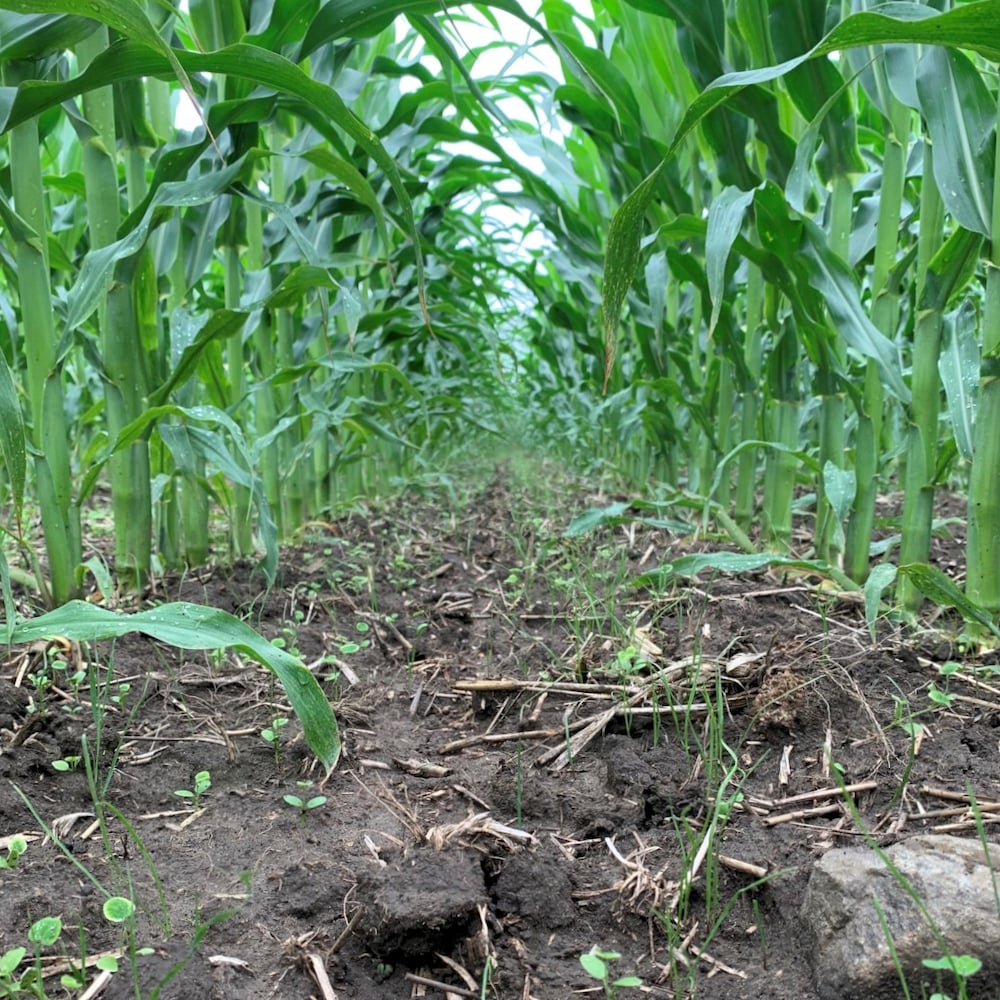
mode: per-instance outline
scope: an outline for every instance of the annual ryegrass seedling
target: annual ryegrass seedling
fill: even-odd
[[[179,797],[192,801],[193,809],[197,811],[200,807],[202,797],[210,789],[212,784],[209,770],[203,770],[196,773],[194,777],[192,787],[188,788],[175,790],[174,794]]]
[[[580,955],[580,962],[586,973],[594,979],[601,983],[604,989],[606,1000],[613,1000],[621,989],[643,987],[643,980],[635,976],[625,976],[612,979],[610,964],[618,961],[622,957],[619,952],[600,950],[595,946],[590,951]]]
[[[28,845],[26,839],[18,834],[10,838],[7,845],[7,852],[6,857],[0,855],[0,869],[12,869],[17,867],[19,859],[26,851]]]
[[[283,801],[290,806],[299,810],[301,822],[304,826],[309,813],[323,806],[328,801],[325,795],[306,796],[289,793],[283,796]],[[297,786],[303,789],[309,789],[312,783],[308,781],[298,781]]]

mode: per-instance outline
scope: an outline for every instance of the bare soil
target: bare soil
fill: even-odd
[[[284,555],[278,584],[268,592],[251,566],[219,567],[160,582],[152,600],[192,600],[224,608],[297,650],[322,680],[340,719],[345,751],[327,781],[290,720],[277,755],[260,734],[289,709],[264,668],[235,658],[185,654],[139,637],[64,653],[98,679],[104,729],[97,731],[86,682],[77,695],[60,672],[40,700],[33,682],[60,648],[10,649],[0,669],[0,839],[21,833],[31,842],[15,868],[0,871],[0,953],[23,944],[34,920],[58,914],[66,930],[44,963],[111,950],[126,954],[103,996],[188,999],[320,996],[323,973],[336,997],[370,1000],[416,996],[479,996],[487,957],[495,967],[484,996],[522,1000],[604,995],[578,958],[593,947],[620,953],[612,974],[642,977],[645,995],[808,1000],[815,995],[799,908],[812,864],[824,850],[862,839],[858,821],[882,843],[941,827],[976,831],[950,794],[1000,798],[999,692],[972,679],[987,661],[968,662],[947,680],[938,669],[960,655],[943,628],[906,629],[883,620],[872,643],[860,601],[835,594],[817,577],[768,573],[698,578],[657,594],[628,586],[629,579],[683,551],[714,544],[637,524],[562,538],[572,516],[610,501],[566,486],[541,507],[500,475],[464,499],[413,494],[377,510],[314,526]],[[129,895],[138,905],[135,944],[153,949],[131,967],[121,932],[101,916],[105,894]],[[961,563],[961,525],[935,542],[937,563],[953,572]],[[177,795],[201,770],[212,777],[199,809]],[[95,825],[92,784],[107,781],[106,835]],[[84,735],[95,766],[56,773],[51,762],[80,756]],[[288,794],[327,799],[305,815],[282,800]],[[846,808],[831,761],[841,766],[858,814]],[[956,697],[947,706],[929,700],[931,685]],[[49,997],[68,995],[55,974],[46,981]],[[902,724],[920,724],[915,744]],[[697,855],[711,825],[710,851]]]

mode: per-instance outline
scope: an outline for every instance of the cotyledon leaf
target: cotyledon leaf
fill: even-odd
[[[18,644],[61,637],[76,641],[94,641],[110,639],[133,633],[142,633],[181,649],[236,649],[272,671],[282,685],[291,705],[302,725],[306,742],[329,773],[335,766],[340,754],[339,730],[334,714],[316,679],[299,659],[269,642],[246,623],[222,610],[185,602],[176,602],[127,615],[119,614],[83,601],[72,601],[57,609],[26,621],[18,622],[10,632],[10,642]]]

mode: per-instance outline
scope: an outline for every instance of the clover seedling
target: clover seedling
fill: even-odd
[[[0,856],[0,869],[11,869],[16,867],[20,857],[27,849],[27,842],[23,836],[15,835],[9,839],[7,846],[7,854],[6,858]]]
[[[68,755],[66,757],[52,761],[52,766],[56,771],[63,772],[74,771],[78,769],[81,759],[80,755]]]
[[[209,771],[205,770],[196,773],[194,777],[194,781],[192,789],[184,789],[176,790],[174,794],[182,798],[191,799],[195,810],[199,809],[201,797],[211,788],[211,781]]]
[[[594,947],[591,951],[580,956],[580,962],[587,974],[603,985],[607,1000],[613,1000],[617,995],[619,989],[643,986],[643,980],[634,976],[625,976],[612,981],[608,963],[618,961],[621,957],[620,953],[609,951],[601,951]]]

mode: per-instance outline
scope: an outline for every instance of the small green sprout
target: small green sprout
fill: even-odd
[[[327,801],[326,795],[318,795],[306,798],[299,795],[291,794],[287,794],[283,796],[283,801],[295,808],[299,809],[303,825],[309,812],[323,806]],[[301,781],[296,784],[301,788],[305,789],[311,787],[311,782],[305,781]]]
[[[20,986],[20,981],[15,978],[15,973],[26,954],[26,949],[22,947],[17,947],[0,954],[0,989],[4,989],[4,995],[16,996]]]
[[[193,807],[196,811],[200,806],[201,797],[211,788],[211,780],[209,771],[203,770],[195,774],[193,786],[191,789],[179,789],[173,793],[179,797],[192,800]]]
[[[19,835],[15,835],[10,838],[7,844],[7,854],[6,858],[0,856],[0,869],[11,869],[16,868],[20,857],[27,849],[27,842],[25,838]]]
[[[927,968],[938,971],[951,971],[959,981],[960,997],[966,996],[967,980],[981,970],[983,964],[979,959],[969,955],[946,955],[938,959],[926,959],[921,963]],[[952,1000],[946,994],[934,993],[929,1000]]]
[[[77,755],[68,755],[65,757],[52,761],[52,766],[54,770],[61,772],[76,771],[81,761],[81,756]]]
[[[939,689],[932,681],[928,694],[929,699],[936,704],[946,707],[950,707],[955,696]]]
[[[270,744],[273,750],[275,765],[280,765],[281,749],[281,729],[288,724],[289,719],[280,717],[273,717],[270,727],[263,729],[260,733],[261,738]]]
[[[110,696],[110,701],[119,708],[125,700],[130,690],[131,685],[127,682],[122,682],[117,685],[117,693]]]
[[[621,959],[621,954],[617,952],[597,950],[596,945],[591,951],[580,956],[580,962],[587,974],[603,985],[607,1000],[614,1000],[620,989],[643,986],[643,980],[634,976],[628,976],[620,977],[612,981],[609,964]]]
[[[340,644],[338,648],[340,653],[344,655],[349,655],[371,646],[371,640],[366,638],[360,641],[347,641]],[[356,623],[355,628],[359,634],[364,635],[370,631],[370,627],[368,623],[362,621]]]

